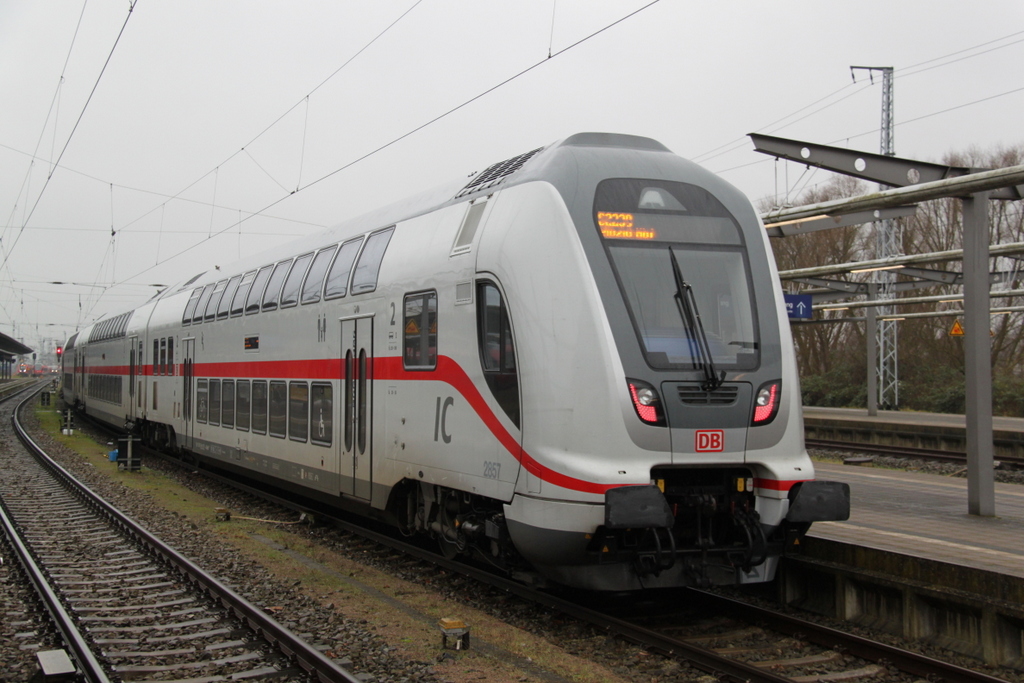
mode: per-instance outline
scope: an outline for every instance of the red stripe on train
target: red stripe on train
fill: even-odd
[[[435,371],[411,371],[404,369],[401,357],[378,357],[368,359],[371,364],[370,375],[374,380],[391,381],[440,381],[452,386],[467,402],[499,442],[528,472],[551,484],[568,489],[588,493],[601,494],[612,488],[631,484],[604,484],[591,482],[560,473],[540,463],[522,449],[518,441],[504,426],[487,404],[477,388],[460,365],[449,357],[439,356]],[[301,360],[195,363],[194,377],[238,379],[290,379],[323,380],[345,379],[342,359],[306,359]],[[87,373],[129,375],[128,366],[89,366]],[[181,365],[176,365],[176,375],[152,375],[152,364],[145,364],[138,369],[147,376],[160,377],[181,377]]]

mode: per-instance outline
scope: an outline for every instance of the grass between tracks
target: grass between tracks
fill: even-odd
[[[62,435],[60,414],[52,408],[37,407],[36,414],[41,428],[112,480],[150,495],[154,503],[190,521],[198,531],[211,534],[219,542],[229,544],[250,559],[267,568],[283,585],[292,585],[345,618],[361,621],[409,660],[433,662],[436,674],[454,683],[481,681],[505,683],[539,680],[521,667],[518,658],[565,679],[587,683],[624,680],[603,666],[571,654],[546,639],[510,625],[485,613],[441,597],[431,586],[402,580],[323,548],[314,541],[278,525],[234,517],[229,523],[216,521],[217,503],[144,466],[139,473],[120,472],[107,455],[117,444],[98,443],[85,433],[76,429],[72,436]],[[472,646],[468,651],[442,650],[437,620],[446,617],[460,618],[471,627]],[[265,537],[332,570],[325,572],[298,562],[287,552],[272,547],[254,536]],[[388,602],[396,600],[429,619],[423,621]],[[286,619],[288,605],[266,606],[268,610]],[[622,652],[622,660],[630,659],[629,653]],[[643,656],[637,650],[635,660]]]

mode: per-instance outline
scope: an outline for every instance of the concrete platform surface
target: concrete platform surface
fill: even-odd
[[[967,480],[930,474],[816,462],[815,466],[817,479],[847,482],[851,488],[851,516],[847,522],[819,522],[811,526],[810,536],[1020,577],[1024,577],[1024,485],[995,484],[996,517],[981,517],[968,515]]]
[[[876,416],[868,416],[867,409],[831,408],[804,406],[804,417],[810,419],[878,422],[882,424],[957,428],[966,429],[966,419],[964,415],[944,414],[903,411],[890,411],[878,410]],[[993,430],[1013,432],[1024,432],[1024,418],[1005,417],[993,416]]]

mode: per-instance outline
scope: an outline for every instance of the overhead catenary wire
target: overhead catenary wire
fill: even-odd
[[[149,212],[150,213],[162,208],[171,200],[203,206],[211,206],[208,201],[164,193],[134,186],[121,184],[97,177],[68,166],[63,166],[61,170],[96,182],[105,186],[112,184],[117,189],[151,195],[166,200]],[[271,214],[263,214],[264,218],[313,227],[320,228],[327,227],[322,224],[289,217],[278,216]],[[44,160],[0,142],[0,148],[29,157],[33,161],[39,161]],[[234,211],[245,211],[239,207],[229,206],[217,206],[216,208]],[[42,228],[38,226],[26,226],[24,230],[29,231],[44,229],[59,229],[57,228]],[[84,229],[76,228],[58,228],[70,232],[76,232]],[[120,226],[119,232],[123,232],[129,224]],[[286,187],[277,183],[283,190],[288,191]]]
[[[314,172],[304,166],[300,158],[300,171],[298,181],[294,180],[294,175],[290,172],[281,174],[284,181],[284,185],[287,185],[287,191],[298,190],[303,188],[303,175],[308,176],[315,176]],[[222,224],[227,218],[234,218],[233,214],[230,216],[219,210],[215,212],[218,219],[216,223],[211,220],[211,226],[216,227],[218,223]],[[252,156],[255,152],[256,156],[263,157],[259,150],[262,148],[262,144],[245,150],[248,156],[255,161],[255,157]],[[122,208],[123,204],[120,200],[121,196],[119,193],[118,214],[123,221],[127,212]],[[299,102],[304,103],[307,108],[307,117],[310,106],[309,97],[308,95]],[[159,205],[161,212],[161,220],[162,222],[162,217],[167,207],[167,203],[164,202]],[[176,245],[173,244],[173,240],[169,240],[168,253],[173,252]],[[553,51],[552,49],[553,43],[553,38],[549,36],[549,48],[548,52],[550,56]],[[820,101],[823,99],[827,102],[825,98],[819,98],[818,102],[822,103],[816,105],[807,105],[812,109],[814,109],[821,106],[824,102]],[[300,148],[300,154],[304,153],[305,149],[306,128],[303,132],[304,143],[302,148]],[[266,160],[264,157],[263,161],[268,167],[273,169],[280,174],[280,169],[276,168],[274,165],[266,164]],[[257,215],[264,216],[269,216],[271,212],[267,211],[261,210],[259,214],[253,214],[253,216]],[[241,225],[242,221],[240,216],[238,222],[232,221],[232,223],[239,226],[239,233],[241,230]],[[556,3],[553,1],[552,8],[552,17],[553,19],[556,13],[555,11]],[[837,94],[831,94],[832,98],[846,94],[846,92],[840,92]],[[297,114],[293,113],[291,120],[292,122],[297,121]],[[174,215],[173,206],[172,204],[172,213],[168,215],[168,219],[172,220]],[[208,237],[212,237],[212,230],[204,231]],[[157,255],[157,263],[167,262],[163,259],[162,259]],[[151,224],[140,226],[144,229],[150,229]],[[542,51],[542,47],[538,46],[539,49],[535,52],[539,53]],[[183,197],[177,197],[183,201],[190,201],[183,198]],[[939,68],[942,64],[936,64],[934,68]],[[553,36],[554,23],[552,21],[552,34]],[[198,224],[202,225],[203,222],[201,218]],[[121,253],[126,253],[125,249],[121,249]],[[286,191],[286,188],[282,186],[282,191]],[[239,209],[236,211],[241,215],[241,210]],[[24,242],[21,246],[24,250],[25,247]],[[311,139],[315,140],[315,136],[310,136]],[[211,209],[211,219],[214,212]],[[123,265],[121,270],[127,270]],[[314,147],[310,147],[310,151],[316,148]],[[271,194],[269,198],[273,199],[273,194]],[[294,137],[291,142],[294,146]],[[804,112],[811,110],[809,109],[804,109]],[[543,31],[543,28],[539,28],[540,31]],[[216,207],[220,209],[224,207]],[[124,227],[128,227],[127,223]],[[545,22],[541,21],[542,25]],[[294,152],[294,147],[291,148]],[[292,178],[287,177],[292,175]],[[849,85],[844,87],[850,87]],[[231,212],[235,214],[235,211]],[[136,226],[130,226],[134,228]],[[206,248],[209,248],[208,244]],[[248,236],[249,232],[246,233]],[[797,186],[799,186],[799,182]]]
[[[293,111],[347,67],[355,60],[390,31],[421,4],[422,0],[417,0],[414,4],[378,33],[305,95],[265,127],[251,139],[227,157],[214,168],[206,172],[177,192],[170,196],[171,199],[176,199],[200,182],[218,168],[225,165],[244,151],[256,164],[265,173],[276,183],[284,187],[263,168],[246,149],[257,141],[285,118]],[[126,229],[153,213],[155,208],[148,211],[122,226],[122,230]]]
[[[275,200],[243,219],[248,220],[259,215],[292,196],[316,185],[387,149],[420,131],[442,120],[482,98],[529,73],[553,59],[568,52],[653,6],[662,0],[651,0],[650,2],[563,48],[540,60],[457,105],[347,163],[299,187],[294,191]],[[162,262],[165,263],[194,249],[205,242],[199,242],[182,249]],[[154,265],[137,272],[121,282],[127,282],[151,270]],[[226,232],[236,225],[232,223],[213,234],[211,238]]]
[[[1024,31],[1017,31],[1010,34],[920,62],[910,66],[897,68],[895,78],[902,78],[945,66],[1024,42],[1024,38],[979,52],[961,57],[957,59],[924,68],[917,68],[933,63],[1022,35]],[[755,132],[771,134],[828,109],[871,86],[867,85],[858,90],[793,121],[782,122],[854,86],[853,82],[848,84],[784,116],[757,128]],[[746,145],[748,140],[743,136],[692,157],[695,162],[705,162]],[[852,138],[879,132],[876,130],[848,137]],[[745,167],[752,164],[746,164],[725,170],[732,170]]]
[[[55,90],[49,108],[45,117],[32,155],[33,161],[37,155],[51,117],[56,106],[59,110],[59,96],[64,82],[68,64],[75,45],[84,15],[88,0],[84,1],[82,7]],[[12,209],[8,224],[13,220],[17,207],[17,203],[25,189],[31,174],[33,166],[31,161],[21,188],[16,196],[15,205]],[[53,128],[54,136],[53,148],[55,147],[56,135],[56,121]],[[51,162],[54,149],[51,149]],[[54,167],[52,163],[50,173]],[[8,225],[4,225],[5,232]]]
[[[129,4],[128,13],[99,73],[73,127],[57,157],[53,162],[52,167],[30,210],[23,221],[20,229],[15,237],[14,242],[6,251],[0,264],[0,269],[6,264],[17,245],[24,231],[25,227],[37,208],[49,184],[72,140],[84,116],[115,51],[122,37],[136,5],[140,0],[130,0]]]

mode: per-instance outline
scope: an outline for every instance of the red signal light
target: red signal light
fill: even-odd
[[[56,349],[56,354],[59,359],[61,357],[63,352],[63,348],[59,345]]]

